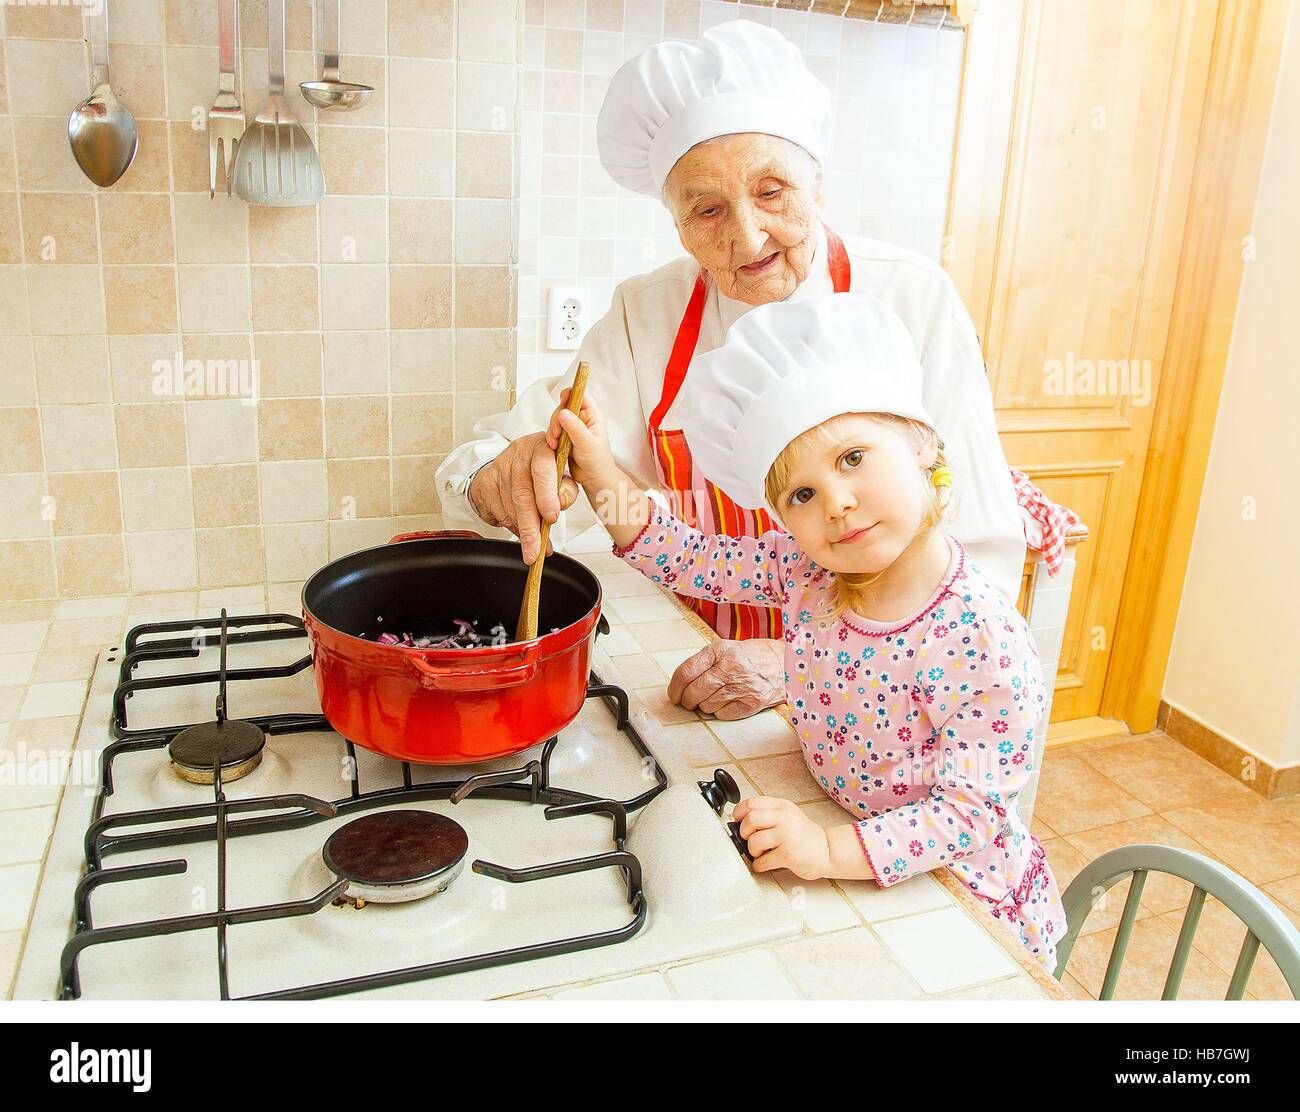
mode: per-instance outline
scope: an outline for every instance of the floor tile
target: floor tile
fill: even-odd
[[[835,882],[860,914],[870,924],[919,912],[954,906],[953,898],[942,885],[929,875],[919,874],[905,881],[883,889],[873,881],[854,881],[840,880]]]
[[[662,671],[665,677],[665,685],[668,678],[672,676],[680,665],[698,653],[698,648],[679,648],[653,652],[649,655]]]
[[[30,686],[19,715],[20,719],[46,718],[81,714],[89,685],[86,679],[45,683],[35,683]]]
[[[612,657],[616,657],[643,653],[642,648],[626,627],[620,624],[612,624],[609,633],[599,637],[598,642],[601,648]]]
[[[13,983],[16,977],[17,968],[24,932],[15,930],[0,932],[0,1000],[11,998]]]
[[[4,726],[7,732],[0,746],[7,751],[0,791],[0,811],[11,811],[57,805],[68,780],[68,771],[79,719],[74,716],[62,718],[32,719],[18,721]]]
[[[797,803],[818,801],[825,798],[825,793],[812,777],[800,753],[760,758],[743,762],[743,766],[762,794],[787,799]]]
[[[817,933],[827,933],[861,925],[861,920],[853,907],[837,887],[829,880],[805,881],[784,869],[779,869],[772,874],[790,899],[792,907],[801,915],[809,929]]]
[[[1253,796],[1251,789],[1165,735],[1155,734],[1140,736],[1106,748],[1090,750],[1079,755],[1080,759],[1156,812],[1192,806],[1203,801],[1227,796],[1239,798]]]
[[[1267,810],[1300,825],[1300,794],[1271,800],[1267,804]]]
[[[1263,890],[1291,913],[1300,915],[1300,873],[1283,880],[1272,882],[1263,886]]]
[[[668,677],[652,657],[644,654],[619,656],[614,664],[628,686],[634,689],[657,685],[667,686]]]
[[[238,587],[200,590],[198,602],[199,608],[217,617],[222,607],[226,608],[228,615],[260,614],[266,612],[266,595],[265,588],[261,586]]]
[[[126,616],[93,616],[88,618],[58,619],[51,622],[45,643],[46,647],[101,646],[118,643],[127,625]]]
[[[1034,811],[1051,829],[1063,835],[1107,825],[1151,813],[1151,809],[1120,788],[1077,756],[1054,755],[1043,764]]]
[[[193,611],[197,604],[198,592],[192,591],[150,593],[131,596],[128,604],[129,624],[137,624],[139,619],[135,616],[142,612]]]
[[[721,741],[731,755],[740,760],[798,752],[800,748],[798,737],[788,723],[779,713],[760,713],[747,719],[726,721],[714,719],[707,719],[707,726]]]
[[[140,626],[175,623],[180,622],[184,623],[178,633],[193,630],[197,633],[203,633],[202,628],[194,624],[201,616],[196,609],[183,610],[143,611],[130,614],[123,636],[127,636],[132,629]],[[108,642],[109,646],[121,642]],[[158,634],[151,635],[156,639]]]
[[[941,994],[937,999],[960,1001],[1041,1001],[1047,998],[1044,990],[1028,976],[1023,974],[980,985]]]
[[[918,915],[874,924],[872,928],[902,965],[917,981],[927,994],[935,994],[1016,973],[1016,964],[982,926],[978,925],[958,906]]]
[[[638,572],[630,571],[601,576],[602,595],[606,599],[619,599],[638,596],[659,595],[659,589]]]
[[[1162,816],[1189,836],[1209,848],[1215,856],[1257,886],[1294,875],[1297,867],[1297,847],[1300,843],[1300,826],[1259,800],[1214,800],[1194,807],[1166,812]]]
[[[0,810],[0,865],[9,866],[42,861],[53,830],[57,810],[54,805],[20,810]]]
[[[45,682],[64,680],[87,680],[92,676],[100,649],[90,646],[59,648],[46,648],[39,653],[33,673]]]
[[[675,726],[665,726],[664,732],[668,739],[692,767],[713,764],[719,765],[731,759],[714,736],[703,723],[697,721]]]
[[[47,752],[54,750],[72,750],[81,719],[79,715],[25,719],[13,723],[8,739],[9,747],[16,747],[21,741],[29,752],[37,749]]]
[[[757,949],[667,969],[666,976],[676,994],[684,1000],[791,1000],[799,998],[794,986],[770,950]]]
[[[6,623],[39,620],[47,620],[53,617],[56,607],[55,600],[28,600],[25,601],[0,602],[0,622]]]
[[[1135,735],[1125,731],[1098,737],[1073,741],[1062,745],[1054,746],[1051,732],[1049,731],[1048,738],[1049,752],[1049,759],[1054,755],[1077,755],[1099,749],[1103,749],[1137,737],[1144,737],[1149,735],[1145,734]]]
[[[26,691],[25,686],[17,685],[0,687],[0,722],[8,722],[16,718]]]
[[[659,685],[634,689],[634,693],[656,719],[665,726],[700,722],[700,717],[695,711],[686,709],[668,699],[665,685]]]
[[[676,605],[662,594],[640,596],[629,596],[612,602],[612,607],[623,622],[629,624],[666,620],[680,622],[681,614]]]
[[[1184,849],[1213,859],[1214,855],[1206,846],[1199,843],[1159,815],[1151,815],[1065,836],[1065,840],[1090,862],[1112,850],[1131,845],[1146,844],[1170,846]],[[1185,907],[1192,891],[1192,884],[1169,874],[1149,873],[1143,891],[1142,903],[1151,914],[1158,914]],[[1108,895],[1109,901],[1121,907],[1127,892],[1127,884],[1122,894],[1113,889]]]
[[[610,550],[581,554],[580,561],[598,575],[602,577],[612,574],[622,574],[628,570],[628,565],[618,557],[613,555]]]
[[[26,622],[0,624],[0,653],[21,653],[38,651],[44,640],[49,625],[49,621],[30,621]]]
[[[693,654],[706,646],[705,636],[676,616],[668,620],[640,622],[628,627],[634,636],[647,652],[658,653],[673,650],[689,649]]]
[[[559,1001],[615,1001],[638,1000],[672,1000],[672,994],[667,981],[659,973],[648,973],[584,986],[574,989],[553,993],[550,998]]]
[[[1177,941],[1177,931],[1158,916],[1137,921],[1134,926],[1114,996],[1118,1000],[1159,1000]],[[1093,999],[1098,998],[1117,931],[1113,929],[1083,937],[1077,941],[1065,971],[1076,980]],[[1195,947],[1189,959],[1179,996],[1180,1000],[1224,1000],[1231,977]]]
[[[0,654],[0,685],[27,685],[31,680],[37,655],[36,651],[30,652]]]
[[[41,867],[37,862],[10,866],[0,866],[0,890],[6,897],[0,901],[0,931],[22,931],[26,929]]]
[[[1058,833],[1049,826],[1041,817],[1035,808],[1030,825],[1031,832],[1038,837],[1040,841],[1045,841],[1049,839],[1058,837]]]
[[[1096,997],[1091,994],[1073,977],[1067,973],[1061,979],[1060,983],[1067,993],[1073,1000],[1090,1001],[1095,1001]]]
[[[125,614],[129,604],[133,600],[131,596],[105,596],[81,599],[63,600],[58,603],[55,612],[56,618],[81,618]]]
[[[571,555],[602,553],[610,553],[612,545],[611,539],[605,529],[599,525],[595,525],[581,533],[565,541],[564,550],[566,554]]]
[[[1220,968],[1230,973],[1234,970],[1246,932],[1245,925],[1229,908],[1217,899],[1211,897],[1206,900],[1193,944],[1196,949],[1207,956]],[[1246,992],[1255,999],[1290,1000],[1295,999],[1275,960],[1261,947],[1257,954]],[[1165,914],[1161,917],[1176,933],[1182,928],[1183,912]],[[1293,924],[1300,928],[1300,915],[1290,914]]]
[[[776,948],[776,954],[803,995],[812,1000],[884,1000],[919,999],[923,994],[915,981],[865,927],[860,927],[785,943]]]

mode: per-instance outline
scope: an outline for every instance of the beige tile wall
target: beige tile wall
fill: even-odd
[[[113,85],[140,122],[139,154],[125,177],[108,192],[91,187],[70,158],[66,116],[90,88],[81,12],[71,5],[0,7],[0,599],[15,600],[206,588],[300,579],[327,560],[410,528],[437,526],[434,466],[479,416],[506,406],[515,360],[518,123],[516,79],[523,21],[514,0],[355,0],[344,4],[342,76],[377,86],[372,102],[356,114],[314,113],[295,90],[315,69],[313,13],[310,0],[288,0],[288,70],[294,105],[321,150],[328,195],[320,207],[276,210],[207,195],[206,134],[190,121],[216,94],[216,0],[111,0]],[[258,399],[252,404],[208,382],[201,397],[156,382],[155,364],[179,360],[187,368],[258,367]],[[251,117],[266,94],[265,0],[242,0],[242,99]]]

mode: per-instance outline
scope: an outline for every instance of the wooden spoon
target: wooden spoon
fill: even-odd
[[[524,595],[516,630],[515,641],[528,641],[537,637],[539,602],[544,560],[552,523],[542,522],[538,556],[529,569]],[[578,366],[566,406],[571,412],[580,413],[588,379],[589,364],[581,361]],[[571,449],[571,441],[567,432],[562,430],[557,449],[557,485],[563,478]]]

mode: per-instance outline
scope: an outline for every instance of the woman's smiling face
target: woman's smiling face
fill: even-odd
[[[722,294],[754,306],[784,299],[800,284],[809,272],[822,200],[817,164],[807,152],[787,140],[764,134],[746,133],[720,137],[694,146],[676,162],[665,183],[665,201],[674,216],[682,245],[708,272]]]
[[[936,462],[937,444],[933,437],[920,444],[901,427],[886,419],[864,414],[846,414],[822,423],[808,438],[775,504],[783,523],[801,547],[817,564],[836,572],[871,574],[887,569],[910,544],[924,524],[927,510],[924,471]]]

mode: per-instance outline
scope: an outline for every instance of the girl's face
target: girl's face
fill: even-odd
[[[897,425],[862,414],[846,414],[823,423],[792,473],[791,479],[775,504],[783,522],[803,550],[818,564],[834,572],[872,574],[888,568],[912,541],[925,520],[926,502],[923,471],[937,459],[937,445],[933,438],[920,446]]]

